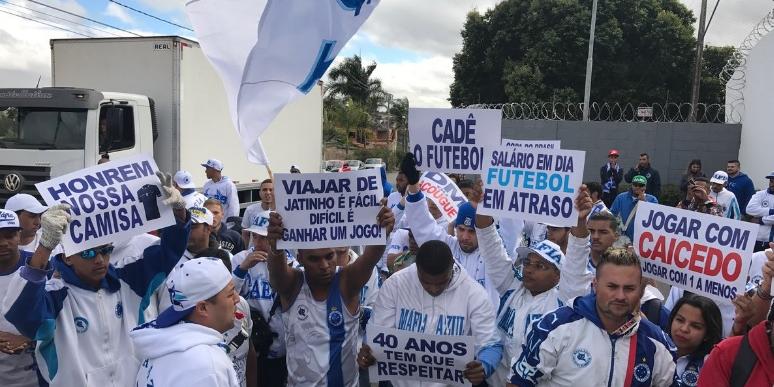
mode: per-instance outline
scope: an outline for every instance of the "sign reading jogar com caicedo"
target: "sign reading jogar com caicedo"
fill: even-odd
[[[750,266],[757,229],[756,224],[669,207],[646,202],[639,202],[635,220],[635,238],[633,242],[635,250],[640,257],[643,275],[686,290],[718,300],[732,301],[737,295],[743,293]]]
[[[47,205],[66,203],[70,205],[71,221],[61,243],[66,254],[73,254],[94,247],[130,238],[135,235],[163,228],[175,222],[171,207],[162,204],[163,199],[159,180],[155,174],[158,169],[153,159],[147,155],[139,155],[87,168],[37,184],[35,184]]]
[[[502,111],[494,109],[444,109],[410,108],[409,113],[409,125],[410,149],[416,160],[418,169],[440,172],[479,174],[486,163],[486,153],[490,147],[496,147],[500,145]]]

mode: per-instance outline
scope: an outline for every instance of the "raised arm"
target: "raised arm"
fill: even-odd
[[[371,277],[374,268],[381,258],[385,249],[385,245],[371,245],[365,247],[363,254],[354,262],[342,269],[341,280],[340,284],[343,298],[347,300],[354,298],[359,298],[360,292],[363,287]],[[389,235],[393,229],[395,220],[391,210],[384,205],[387,201],[383,201],[383,204],[377,216],[376,222],[380,225],[386,243],[386,235]]]
[[[270,248],[267,261],[268,265],[270,285],[278,294],[283,305],[283,310],[290,306],[300,290],[302,285],[302,274],[300,270],[289,267],[287,263],[287,258],[284,250],[278,250],[276,247],[277,240],[282,239],[284,225],[283,227],[282,217],[275,211],[270,214],[267,236],[269,240]]]
[[[562,268],[558,287],[562,300],[566,302],[570,299],[579,296],[587,294],[594,276],[588,269],[588,262],[590,251],[588,244],[589,231],[586,227],[587,219],[593,205],[586,186],[582,185],[575,200],[575,205],[578,211],[578,220],[576,226],[571,229],[571,234],[569,237],[566,258]]]
[[[456,239],[448,234],[445,229],[436,222],[431,215],[425,198],[418,185],[420,174],[416,167],[416,162],[412,153],[407,153],[401,163],[401,171],[407,178],[409,184],[407,188],[406,205],[404,216],[406,223],[411,229],[413,235],[418,245],[420,245],[430,240],[440,240],[446,243],[451,247],[455,244]]]
[[[521,286],[521,282],[514,279],[513,263],[509,258],[500,237],[497,232],[492,216],[482,215],[477,213],[476,218],[476,232],[481,252],[481,256],[484,260],[487,271],[487,275],[495,286],[500,296],[513,286]]]

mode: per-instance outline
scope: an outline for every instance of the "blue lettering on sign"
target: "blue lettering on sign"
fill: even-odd
[[[303,82],[297,87],[299,91],[306,94],[311,90],[314,85],[324,74],[335,58],[335,55],[331,55],[333,49],[337,42],[336,40],[323,40],[320,47],[317,57],[309,73]]]
[[[401,308],[398,326],[398,329],[401,330],[417,332],[424,333],[425,331],[427,320],[427,315],[410,309]]]
[[[455,335],[459,336],[464,334],[464,326],[465,320],[464,316],[446,315],[439,315],[436,327],[435,334],[438,335]]]

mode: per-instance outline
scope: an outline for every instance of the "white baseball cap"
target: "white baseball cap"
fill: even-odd
[[[7,200],[5,205],[5,209],[14,212],[23,210],[32,213],[36,214],[40,214],[46,211],[47,207],[42,205],[36,198],[29,194],[21,193],[14,195]]]
[[[190,172],[183,170],[181,170],[176,172],[174,176],[174,181],[180,188],[185,189],[189,189],[196,188],[193,182],[193,178]]]
[[[267,236],[268,232],[269,219],[271,211],[263,211],[258,213],[255,218],[252,222],[249,228],[245,229],[246,231],[260,235]]]
[[[177,265],[166,281],[166,285],[172,305],[160,313],[156,320],[156,327],[167,327],[175,324],[190,314],[198,302],[205,301],[216,295],[230,283],[232,278],[231,274],[220,259],[208,257],[203,257],[189,260]]]
[[[518,259],[514,264],[519,265],[531,252],[539,255],[557,267],[560,271],[565,257],[558,245],[548,240],[543,240],[533,247],[519,247],[517,250]]]
[[[724,171],[716,171],[710,180],[711,183],[724,184],[728,181],[728,174]]]
[[[192,207],[188,209],[191,214],[191,221],[196,224],[206,223],[211,226],[215,225],[214,224],[214,217],[211,211],[206,208],[202,207]]]
[[[224,167],[222,162],[216,159],[209,159],[204,163],[200,165],[206,168],[212,168],[219,171],[222,171],[223,167]]]
[[[15,212],[8,210],[4,210],[0,209],[0,229],[5,229],[9,228],[20,229],[20,223],[18,217]]]

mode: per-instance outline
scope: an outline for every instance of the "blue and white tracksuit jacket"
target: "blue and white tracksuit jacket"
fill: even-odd
[[[427,241],[432,240],[442,241],[448,245],[455,260],[462,266],[466,273],[485,289],[493,306],[497,307],[500,297],[496,288],[488,277],[484,261],[479,249],[469,253],[463,251],[456,237],[448,235],[445,227],[439,226],[430,213],[424,195],[421,191],[416,193],[407,195],[406,200],[406,208],[404,217],[411,230],[416,242],[420,246]]]
[[[534,324],[528,336],[521,356],[513,366],[514,374],[510,382],[518,386],[623,386],[631,363],[632,367],[631,386],[672,386],[675,382],[675,368],[676,349],[672,342],[660,328],[645,319],[633,318],[630,325],[619,334],[608,334],[597,315],[595,295],[591,294],[573,300],[571,304],[548,314]],[[632,343],[636,343],[634,358],[630,358]]]
[[[503,386],[509,379],[511,364],[517,360],[522,351],[522,344],[533,322],[539,319],[545,314],[565,305],[571,298],[587,294],[591,282],[587,275],[587,260],[582,258],[571,261],[565,258],[562,264],[560,280],[557,286],[540,294],[534,295],[523,286],[521,273],[509,258],[494,224],[484,228],[476,228],[480,251],[489,270],[489,276],[501,296],[496,319],[496,328],[503,343],[505,352],[496,372],[488,381],[492,387]]]
[[[434,297],[425,291],[418,279],[416,263],[390,276],[378,292],[372,315],[369,324],[384,327],[439,336],[450,335],[475,337],[476,349],[476,359],[482,363],[486,376],[490,376],[501,360],[502,352],[502,345],[495,329],[495,312],[483,288],[462,270],[459,264],[454,264],[452,279],[446,289],[439,295]],[[442,386],[441,384],[415,381],[391,381],[395,387],[433,386]]]
[[[141,256],[130,257],[110,266],[98,289],[94,289],[81,281],[72,268],[59,257],[53,259],[46,271],[24,266],[19,270],[9,284],[1,309],[6,318],[24,335],[37,341],[36,356],[42,376],[53,386],[120,387],[133,386],[139,365],[135,358],[128,333],[135,327],[156,288],[162,284],[186,248],[190,226],[190,220],[161,230],[161,243],[147,248]],[[52,267],[61,274],[61,278],[46,279]]]

